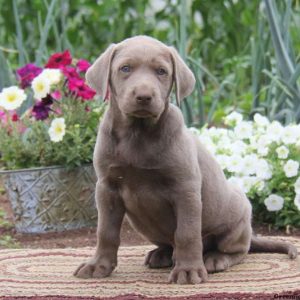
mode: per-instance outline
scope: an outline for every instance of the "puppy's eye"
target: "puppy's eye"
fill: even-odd
[[[129,73],[131,71],[131,67],[129,65],[125,65],[121,67],[120,70],[125,73]]]
[[[167,73],[167,72],[163,67],[162,69],[161,67],[157,69],[156,72],[158,75],[166,75]]]

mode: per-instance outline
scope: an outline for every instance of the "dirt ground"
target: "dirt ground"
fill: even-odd
[[[96,228],[88,228],[73,230],[57,233],[35,234],[25,234],[17,233],[14,228],[4,228],[0,226],[0,235],[10,234],[14,238],[20,247],[25,248],[51,248],[84,247],[89,246],[94,247],[96,244]],[[130,227],[129,223],[125,220],[122,227],[121,238],[121,245],[133,245],[150,244]],[[290,228],[288,231],[284,230],[276,230],[267,225],[259,224],[253,224],[254,230],[257,234],[266,235],[300,236],[300,229]],[[0,206],[6,213],[9,221],[13,222],[13,214],[9,202],[5,196],[0,196]]]

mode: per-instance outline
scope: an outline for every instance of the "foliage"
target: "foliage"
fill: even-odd
[[[12,224],[6,219],[6,215],[4,211],[0,209],[0,227],[3,228],[8,229],[12,227]]]
[[[276,4],[276,1],[264,0],[263,5],[266,14],[260,14],[258,25],[257,38],[252,40],[253,63],[252,84],[254,96],[252,105],[253,111],[260,111],[267,115],[272,119],[276,119],[284,123],[296,122],[300,122],[300,108],[299,104],[300,100],[300,89],[297,81],[300,75],[300,64],[296,55],[298,49],[293,41],[293,31],[289,28],[293,29],[292,24],[297,22],[297,16],[293,14],[293,10],[292,1],[290,0]],[[266,30],[270,30],[270,34],[266,35]],[[294,39],[300,39],[297,35]]]
[[[19,245],[13,237],[9,234],[1,234],[0,237],[0,248],[15,248],[19,247]],[[6,216],[4,211],[0,208],[0,229],[3,230],[8,230],[12,228],[13,226],[13,224],[8,221],[7,222]]]
[[[223,116],[236,108],[251,115],[258,111],[285,123],[298,120],[299,112],[297,86],[298,75],[300,71],[296,54],[299,50],[299,7],[296,1],[223,0],[219,1],[203,0],[189,1],[185,0],[97,1],[71,0],[65,1],[14,0],[10,1],[0,0],[1,9],[0,16],[0,61],[4,58],[11,63],[0,72],[0,88],[12,83],[11,68],[33,61],[39,63],[55,51],[62,51],[68,48],[77,57],[82,57],[94,60],[109,44],[137,34],[145,34],[153,36],[169,44],[175,45],[194,71],[197,81],[195,93],[183,103],[182,108],[188,125],[221,122]],[[8,83],[2,82],[1,73],[6,74],[3,78],[10,78]],[[292,67],[288,74],[283,70]]]
[[[5,235],[1,235],[0,240],[0,248],[19,248],[20,246],[18,242],[16,242],[16,241],[12,236],[8,234],[3,234]]]
[[[274,224],[279,227],[290,225],[300,227],[300,168],[299,164],[300,160],[300,125],[292,124],[284,127],[277,121],[270,122],[267,118],[255,113],[254,121],[243,121],[243,116],[238,113],[234,112],[225,118],[225,123],[229,125],[229,129],[212,127],[210,128],[204,128],[200,131],[194,128],[192,130],[208,148],[222,167],[229,182],[238,186],[245,192],[252,203],[255,218],[259,220]]]
[[[1,156],[0,161],[5,169],[18,169],[34,167],[55,165],[76,166],[91,162],[96,138],[99,120],[105,108],[94,100],[95,92],[86,85],[82,77],[89,65],[88,61],[72,59],[68,51],[52,55],[44,68],[39,68],[31,63],[17,70],[21,87],[16,87],[5,88],[0,95],[0,105],[4,110],[0,112],[0,136],[1,144],[0,148]]]

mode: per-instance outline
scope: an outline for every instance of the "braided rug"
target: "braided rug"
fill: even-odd
[[[167,284],[167,280],[170,269],[149,269],[143,265],[145,254],[150,250],[154,249],[154,246],[133,246],[129,247],[121,247],[119,251],[119,263],[117,268],[110,277],[102,279],[79,279],[71,276],[76,267],[91,256],[94,250],[90,248],[64,249],[9,249],[0,251],[0,299],[87,299],[113,299],[117,300],[160,299],[300,299],[300,258],[291,261],[286,254],[249,254],[242,263],[231,268],[227,271],[210,275],[208,282],[198,285],[181,285]],[[275,239],[287,240],[295,244],[300,251],[300,238],[271,237]]]

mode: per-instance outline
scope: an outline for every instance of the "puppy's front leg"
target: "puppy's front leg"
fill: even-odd
[[[175,246],[174,252],[175,266],[170,275],[169,282],[181,284],[188,284],[186,283],[196,284],[207,280],[207,272],[203,260],[203,250],[201,230],[202,214],[202,205],[200,192],[190,192],[190,191],[181,196],[176,198],[175,208],[177,219],[177,226],[175,234]]]
[[[81,264],[74,273],[74,276],[81,278],[101,278],[109,276],[117,265],[117,253],[120,243],[120,231],[122,222],[125,212],[125,208],[117,191],[113,189],[106,183],[98,181],[96,188],[96,199],[98,211],[97,246],[95,256],[85,263]]]

